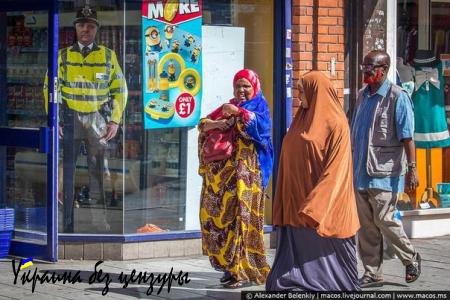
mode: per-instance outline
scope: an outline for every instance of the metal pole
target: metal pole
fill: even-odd
[[[49,255],[48,256],[52,262],[57,262],[58,231],[57,201],[58,193],[58,148],[59,150],[57,119],[58,114],[57,97],[58,83],[57,79],[58,69],[58,43],[59,27],[58,0],[49,0],[48,23],[48,113],[47,125],[50,130],[49,141],[49,150],[47,154],[47,244],[51,246]]]

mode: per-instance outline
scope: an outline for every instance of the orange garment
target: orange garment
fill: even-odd
[[[137,229],[137,233],[149,233],[161,232],[165,231],[156,225],[152,224],[147,224]]]
[[[330,80],[322,73],[318,71],[311,71],[301,78],[305,95],[310,108],[300,108],[290,128],[283,141],[273,211],[273,225],[290,225],[296,227],[306,226],[316,229],[318,234],[324,237],[347,238],[355,235],[360,226],[357,211],[353,185],[351,148],[349,128],[342,104]]]

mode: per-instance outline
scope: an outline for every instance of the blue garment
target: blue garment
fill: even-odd
[[[331,238],[319,236],[315,229],[302,227],[294,227],[289,225],[277,227],[277,243],[275,259],[266,282],[266,291],[284,291],[289,290],[300,291],[359,291],[356,248],[354,237],[344,238]]]
[[[351,125],[351,131],[353,154],[354,185],[357,190],[365,190],[369,188],[375,188],[395,192],[404,192],[404,176],[388,177],[373,177],[368,175],[367,168],[367,159],[369,131],[373,122],[373,118],[378,101],[385,97],[389,90],[391,84],[387,79],[374,95],[370,96],[369,89],[367,86],[363,93],[363,99],[353,117]],[[397,100],[395,109],[396,127],[396,136],[400,140],[413,137],[414,131],[414,117],[412,103],[406,92],[402,92]]]
[[[436,68],[432,68],[416,67],[415,80],[416,89],[412,95],[412,99],[415,107],[415,133],[414,138],[416,147],[428,149],[433,148],[442,148],[450,146],[450,136],[447,123],[446,116],[444,98],[444,87],[445,81],[442,75],[442,63],[439,63]],[[433,72],[437,75],[435,79],[439,80],[440,83],[437,88],[428,78],[433,77]],[[423,81],[424,77],[428,79]],[[417,77],[422,78],[422,81]]]
[[[263,189],[266,188],[272,172],[273,164],[273,147],[271,139],[271,133],[272,123],[269,108],[265,99],[261,91],[252,99],[241,102],[238,106],[253,113],[255,117],[250,120],[245,129],[246,133],[251,137],[254,142],[257,153],[261,171]]]

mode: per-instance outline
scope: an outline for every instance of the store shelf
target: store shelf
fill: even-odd
[[[178,145],[181,143],[178,141],[175,142],[171,141],[159,140],[159,139],[157,140],[152,140],[152,142],[156,143],[169,145],[173,144]]]
[[[150,175],[153,176],[159,177],[172,178],[179,178],[179,174],[162,174],[150,172]]]
[[[30,63],[22,62],[18,63],[16,62],[12,63],[8,61],[7,63],[9,67],[13,66],[17,66],[20,67],[24,66],[29,67],[43,67],[44,65],[46,66],[45,64],[41,63]]]
[[[47,49],[39,48],[22,48],[20,51],[23,53],[47,53],[48,51]]]
[[[44,112],[33,110],[12,109],[11,109],[7,109],[7,114],[12,115],[21,115],[28,116],[39,117],[46,116],[46,114]]]
[[[40,82],[33,77],[34,78],[27,78],[23,77],[20,79],[14,79],[8,78],[7,83],[8,84],[16,84],[26,86],[32,86],[43,85],[44,80],[41,80]]]

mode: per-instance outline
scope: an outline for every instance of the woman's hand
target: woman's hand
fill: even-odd
[[[223,131],[231,127],[234,123],[234,120],[232,120],[233,122],[229,121],[232,119],[222,119],[220,120],[208,120],[204,123],[203,128],[203,130],[204,132],[215,129],[219,129],[219,130]]]
[[[232,115],[235,115],[239,113],[239,111],[238,107],[230,103],[227,103],[222,106],[222,112],[223,116],[227,118]]]

